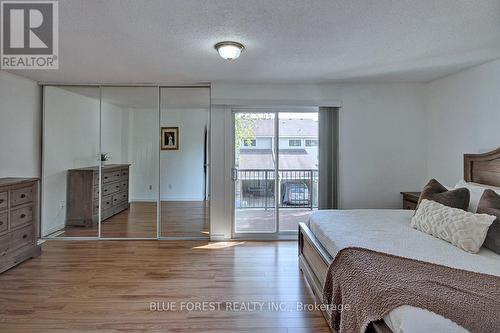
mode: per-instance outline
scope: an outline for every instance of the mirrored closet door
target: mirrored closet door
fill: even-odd
[[[158,163],[159,149],[159,143],[157,131],[159,118],[158,111],[158,87],[102,87],[101,122],[101,168],[102,172],[101,193],[101,238],[157,238]]]
[[[65,86],[44,86],[43,138],[42,183],[41,191],[42,198],[40,237],[98,237],[99,202],[97,195],[99,180],[99,137],[100,91],[99,87]]]
[[[206,87],[170,87],[160,89],[160,198],[161,204],[160,221],[160,236],[172,238],[209,238],[209,129],[210,89]]]
[[[210,87],[112,86],[48,86],[44,86],[41,229],[41,238],[70,237],[104,239],[196,239],[209,237],[209,201],[210,145],[209,141]]]

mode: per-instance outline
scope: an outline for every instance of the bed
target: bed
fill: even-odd
[[[469,254],[456,247],[410,227],[409,224],[414,211],[407,210],[327,210],[315,212],[307,223],[300,223],[299,228],[299,266],[319,303],[322,298],[322,292],[328,269],[337,253],[344,248],[359,247],[461,269],[481,273],[500,276],[500,255],[484,248],[477,254]],[[382,320],[372,322],[366,332],[389,333],[407,333],[431,331],[463,333],[468,331],[450,320],[429,311],[409,306],[401,306],[388,313]],[[493,186],[500,186],[500,149],[484,154],[464,154],[464,181]],[[324,316],[328,319],[328,312],[323,312]]]

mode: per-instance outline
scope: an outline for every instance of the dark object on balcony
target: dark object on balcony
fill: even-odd
[[[284,188],[282,196],[282,203],[285,205],[294,205],[292,206],[299,205],[306,206],[310,205],[309,189],[306,184],[300,183],[285,183],[283,186]]]

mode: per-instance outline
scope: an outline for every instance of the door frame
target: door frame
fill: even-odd
[[[231,152],[229,156],[231,156],[231,173],[235,166],[235,115],[238,113],[269,113],[274,114],[274,140],[275,144],[274,151],[276,158],[274,167],[275,175],[275,193],[274,197],[275,207],[274,221],[275,225],[275,232],[270,233],[256,232],[251,232],[237,233],[235,229],[235,214],[236,210],[235,203],[236,194],[235,188],[236,182],[231,177],[231,238],[238,240],[298,240],[298,226],[296,231],[280,231],[279,226],[280,219],[279,214],[280,213],[279,202],[281,194],[279,170],[279,113],[290,113],[319,112],[319,106],[264,106],[230,105],[231,115]]]

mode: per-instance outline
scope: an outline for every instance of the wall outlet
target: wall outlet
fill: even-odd
[[[64,208],[66,205],[65,201],[63,199],[60,203],[60,208]]]
[[[153,187],[152,185],[149,185],[149,189],[150,191],[154,188]]]
[[[172,189],[172,184],[168,184],[168,188],[171,189]]]

